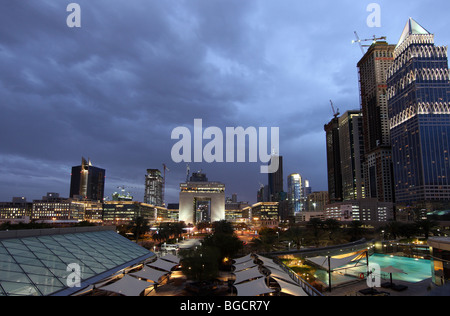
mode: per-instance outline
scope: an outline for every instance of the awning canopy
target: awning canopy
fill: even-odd
[[[270,276],[273,277],[277,277],[275,278],[281,279],[287,282],[292,282],[292,278],[285,272],[281,271],[277,269],[272,269],[274,268],[268,270],[272,271],[271,272]]]
[[[234,259],[233,259],[235,263],[234,264],[234,265],[238,265],[249,261],[253,261],[253,259],[250,254],[248,255],[240,258]]]
[[[172,254],[166,254],[165,256],[161,257],[161,259],[178,264],[180,263],[180,258]]]
[[[274,277],[275,281],[279,284],[281,288],[281,292],[287,294],[294,296],[308,296],[308,295],[301,287],[285,281],[276,277]]]
[[[261,278],[256,280],[237,285],[234,285],[237,291],[237,296],[256,296],[260,295],[274,292],[275,291],[266,286],[265,278]]]
[[[170,272],[177,264],[166,261],[161,259],[157,259],[155,262],[149,263],[146,265],[148,266],[161,269],[165,271]]]
[[[103,290],[120,294],[126,296],[139,296],[141,292],[150,287],[154,285],[151,283],[139,280],[133,277],[128,275],[124,275],[120,280],[109,285],[100,288],[100,290]]]
[[[263,277],[264,275],[259,271],[259,267],[253,267],[253,268],[245,270],[240,272],[236,272],[234,273],[236,276],[235,284],[237,284],[251,279]]]
[[[273,262],[273,260],[265,257],[261,256],[258,255],[258,259],[262,261],[264,266],[268,268],[272,268],[277,269],[281,271],[283,269],[280,266]]]
[[[164,272],[157,270],[154,269],[150,267],[144,267],[143,269],[134,273],[129,274],[138,278],[147,279],[145,280],[151,281],[158,284],[158,280],[163,276],[168,274],[168,272]]]
[[[322,256],[310,258],[306,258],[306,261],[308,261],[314,264],[327,271],[332,271],[338,268],[346,265],[352,262],[352,261],[356,261],[364,257],[365,257],[365,252],[358,252],[357,254],[353,253],[346,257],[342,256],[331,257],[331,258]]]
[[[258,266],[252,262],[254,261],[250,261],[236,265],[234,265],[235,269],[235,272],[243,271],[244,270]]]

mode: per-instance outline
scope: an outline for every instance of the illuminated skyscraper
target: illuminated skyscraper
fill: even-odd
[[[363,131],[365,152],[364,156],[363,171],[364,169],[365,195],[368,198],[375,198],[380,201],[385,202],[394,202],[394,196],[392,164],[392,159],[388,112],[387,89],[387,83],[386,81],[387,73],[394,60],[393,56],[395,45],[390,45],[383,41],[378,41],[371,45],[367,52],[359,62],[358,65],[361,99],[361,107],[363,122]]]
[[[302,211],[302,177],[298,174],[290,174],[287,180],[288,190],[287,194],[289,215],[292,216],[301,211]]]
[[[387,79],[388,89],[389,114],[393,161],[396,201],[403,204],[413,204],[423,202],[450,201],[450,104],[449,100],[450,88],[449,72],[447,54],[447,47],[438,47],[434,45],[434,36],[412,19],[409,19],[405,27],[394,53],[394,62],[389,70]]]
[[[82,158],[82,163],[80,166],[76,166],[72,167],[71,181],[70,192],[70,198],[78,197],[86,200],[97,201],[103,201],[104,197],[105,175],[105,170],[103,169],[92,166],[91,161],[84,158]]]

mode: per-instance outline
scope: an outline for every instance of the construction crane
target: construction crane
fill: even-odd
[[[369,47],[372,45],[362,45],[362,42],[372,42],[372,44],[375,44],[377,41],[382,40],[387,40],[387,37],[383,36],[384,37],[379,37],[377,38],[375,34],[372,39],[365,39],[361,40],[358,35],[356,31],[354,32],[356,39],[357,40],[353,40],[352,43],[353,44],[358,43],[363,54],[363,55],[366,53],[364,49],[364,47]]]
[[[336,109],[338,110],[335,110],[334,105],[332,101],[333,100],[330,100],[331,106],[333,113],[334,117],[336,118],[340,115],[339,110],[339,108]]]

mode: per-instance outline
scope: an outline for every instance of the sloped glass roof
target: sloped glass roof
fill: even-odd
[[[13,239],[0,240],[0,296],[46,296],[69,287],[66,281],[73,270],[68,270],[68,265],[75,263],[79,265],[81,272],[81,281],[83,281],[133,261],[144,256],[152,256],[152,253],[123,237],[113,231],[90,232],[42,236]]]
[[[431,35],[431,33],[429,32],[413,19],[411,18],[410,17],[404,29],[400,39],[397,46],[400,46],[406,39],[409,35]]]

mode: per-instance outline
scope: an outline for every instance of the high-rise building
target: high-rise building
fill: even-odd
[[[395,195],[397,203],[410,205],[425,202],[444,202],[450,200],[450,104],[449,100],[450,86],[447,52],[447,47],[439,47],[434,45],[434,35],[429,32],[412,19],[409,19],[404,29],[397,46],[394,51],[394,62],[389,70],[387,79],[390,128],[392,148],[393,166],[395,182]]]
[[[326,133],[326,142],[327,164],[328,185],[329,199],[329,203],[341,202],[343,197],[342,192],[342,183],[341,162],[340,153],[339,130],[339,120],[336,115],[329,123],[324,126],[324,129]]]
[[[104,197],[105,177],[105,170],[92,165],[91,161],[84,158],[82,158],[82,162],[80,166],[76,166],[72,167],[71,181],[70,192],[70,198],[78,197],[86,200],[97,201],[103,201]]]
[[[359,80],[360,86],[361,107],[363,122],[363,129],[365,153],[363,168],[364,169],[365,195],[368,198],[375,198],[380,201],[385,202],[394,202],[392,159],[388,111],[387,90],[387,84],[386,80],[388,71],[394,60],[393,56],[395,45],[390,45],[383,41],[378,41],[369,47],[367,52],[358,63]]]
[[[340,202],[345,200],[360,199],[365,197],[364,191],[363,170],[364,145],[362,131],[362,117],[361,112],[357,110],[345,112],[340,118],[337,114],[324,128],[326,133],[328,181],[329,203],[333,203]]]
[[[200,173],[194,173],[188,182],[180,184],[179,220],[183,221],[187,224],[196,224],[200,222],[213,222],[223,220],[225,219],[225,185],[219,182],[209,182],[204,173],[198,172]]]
[[[164,181],[160,170],[156,169],[147,169],[147,173],[145,177],[145,186],[144,203],[156,206],[163,206],[164,203],[163,198],[163,185]]]
[[[339,118],[339,144],[341,163],[342,195],[342,199],[345,200],[361,199],[365,197],[364,188],[363,166],[364,152],[364,147],[362,121],[362,116],[360,111],[354,110],[352,111],[348,111]]]
[[[302,178],[300,174],[296,173],[297,174],[292,174],[288,176],[287,182],[288,188],[287,196],[288,202],[288,212],[290,216],[294,216],[298,212],[302,211]]]
[[[278,163],[279,168],[278,169],[275,173],[269,173],[268,176],[269,193],[270,201],[274,202],[278,202],[284,199],[282,198],[284,190],[283,181],[283,157],[281,156],[272,156],[272,159],[278,159],[279,165]]]

